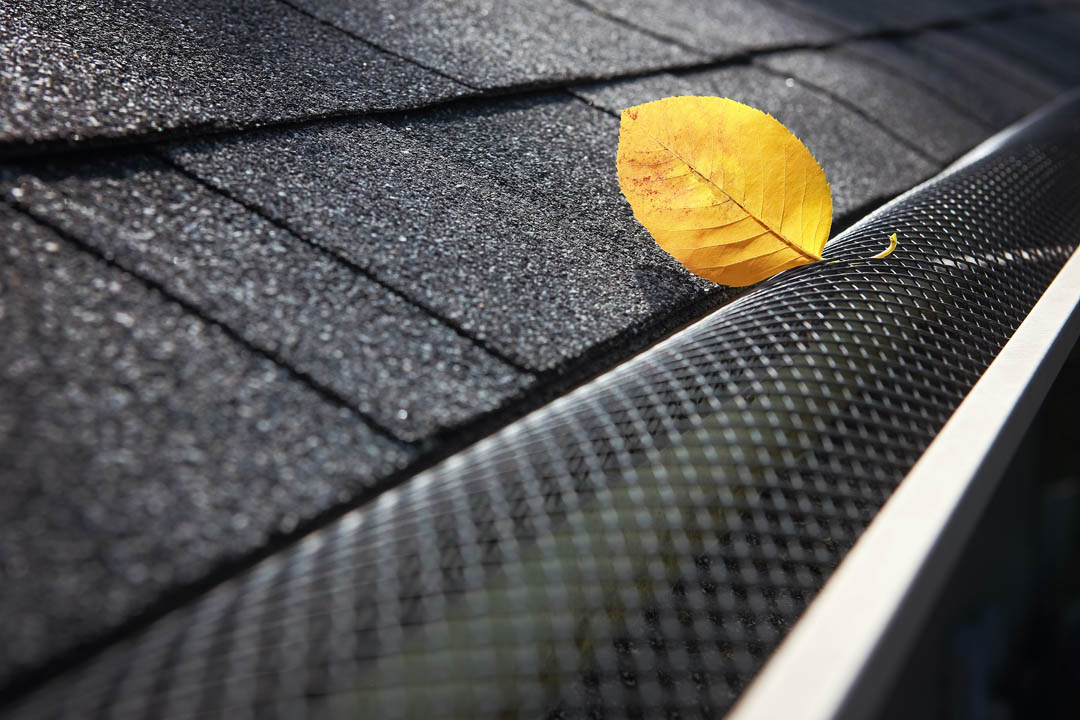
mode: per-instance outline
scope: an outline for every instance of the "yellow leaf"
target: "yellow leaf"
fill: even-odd
[[[788,268],[819,261],[832,223],[832,200],[824,171],[801,141],[772,116],[727,98],[687,96],[663,99],[623,110],[617,160],[619,183],[638,220],[648,229],[660,246],[697,274],[724,285],[741,286],[752,284]]]

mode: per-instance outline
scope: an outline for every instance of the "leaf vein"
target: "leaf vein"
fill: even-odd
[[[654,135],[650,134],[651,138],[661,147],[683,163],[692,171],[708,184],[716,188],[757,221],[767,228],[769,226],[756,216],[743,204],[733,198],[728,191],[700,172],[688,161]],[[821,257],[807,251],[774,230],[774,234],[787,246],[804,256],[815,261],[821,261]]]

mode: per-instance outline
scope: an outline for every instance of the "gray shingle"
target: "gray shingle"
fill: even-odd
[[[754,66],[739,65],[677,76],[659,75],[631,81],[589,87],[576,91],[591,102],[615,112],[633,105],[673,95],[712,95],[728,97],[761,109],[777,117],[805,143],[824,168],[831,185],[835,217],[841,217],[870,203],[892,197],[931,175],[936,168],[863,118],[794,80],[789,81]]]
[[[1027,5],[1026,0],[887,0],[872,2],[864,0],[770,0],[782,7],[814,13],[825,20],[863,32],[912,29],[937,23],[967,20],[984,14]]]
[[[1056,93],[1035,76],[1019,68],[994,61],[993,54],[980,47],[965,43],[949,32],[938,31],[889,41],[869,40],[850,44],[845,47],[861,57],[865,62],[893,69],[945,100],[957,111],[993,130],[999,129],[1045,103]]]
[[[441,76],[371,48],[276,1],[245,0],[224,4],[211,0],[179,0],[167,3],[127,0],[105,3],[42,3],[20,0],[0,6],[0,87],[0,143],[15,144],[45,140],[111,137],[176,128],[218,128],[348,111],[374,110],[412,106],[465,93],[467,89]]]
[[[941,100],[889,70],[867,64],[857,56],[839,49],[822,51],[797,51],[766,56],[758,60],[762,65],[778,72],[788,74],[812,86],[821,88],[864,113],[908,143],[939,162],[950,161],[985,138],[987,133],[984,128],[960,114]]]
[[[786,12],[779,6],[757,0],[683,0],[677,3],[658,3],[651,0],[585,0],[587,5],[640,27],[645,27],[690,45],[711,56],[718,57],[753,49],[832,41],[847,33],[837,26],[813,19],[804,13]]]
[[[985,43],[977,42],[960,30],[926,32],[907,40],[905,44],[918,54],[922,54],[930,60],[940,62],[953,68],[957,75],[963,77],[973,84],[992,89],[997,85],[1006,88],[1009,97],[1015,99],[1023,97],[1025,92],[1031,99],[1023,102],[1033,102],[1036,107],[1049,101],[1068,86],[1043,77],[1019,65],[1012,57]]]
[[[38,169],[13,180],[21,202],[37,216],[90,244],[227,326],[251,343],[315,379],[403,439],[414,440],[497,408],[531,380],[406,301],[332,257],[153,158],[139,157]]]
[[[682,76],[669,73],[660,73],[639,78],[581,86],[570,90],[574,95],[597,107],[618,115],[625,109],[641,103],[672,96],[711,94],[711,89],[684,80]],[[745,69],[745,65],[729,66]]]
[[[1080,47],[1076,39],[1080,29],[1080,12],[1062,11],[1051,13],[1042,13],[1032,16],[1015,18],[977,25],[960,31],[961,36],[982,47],[995,48],[1010,58],[1013,64],[1022,67],[1052,83],[1065,87],[1071,87],[1080,83]]]
[[[616,23],[567,0],[454,0],[373,0],[365,3],[348,0],[288,0],[318,17],[386,48],[443,71],[471,85],[487,88],[536,83],[550,83],[582,76],[595,78],[703,60],[700,54]]]
[[[174,149],[174,157],[188,169],[260,206],[305,237],[333,247],[377,275],[451,317],[472,332],[529,367],[545,370],[701,296],[708,284],[692,276],[662,251],[636,222],[618,189],[614,165],[619,121],[566,96],[552,96],[419,114],[385,125],[372,122],[326,125],[232,140],[211,140]]]
[[[330,403],[282,371],[123,272],[110,267],[0,204],[0,338],[0,548],[0,685],[12,674],[120,623],[176,585],[197,581],[221,562],[261,547],[273,533],[290,531],[296,524],[351,497],[412,457],[412,450],[372,433],[358,416]]]

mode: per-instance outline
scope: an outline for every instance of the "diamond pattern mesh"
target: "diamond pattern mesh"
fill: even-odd
[[[715,717],[730,707],[1052,279],[1080,240],[1080,141],[1057,123],[1027,131],[992,155],[923,187],[831,242],[831,258],[864,258],[880,250],[891,232],[899,232],[900,246],[888,260],[826,264],[799,269],[770,280],[686,331],[263,562],[35,693],[14,709],[13,717],[152,718]]]

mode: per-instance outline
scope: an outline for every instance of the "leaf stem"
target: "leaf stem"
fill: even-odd
[[[878,259],[887,257],[896,249],[898,242],[897,233],[894,233],[889,237],[890,243],[887,249],[869,259]]]
[[[889,246],[883,251],[867,259],[868,260],[885,258],[892,254],[898,244],[897,233],[893,233],[889,238],[890,242]],[[829,261],[829,264],[848,262],[855,264],[865,261],[863,260],[838,260]]]

